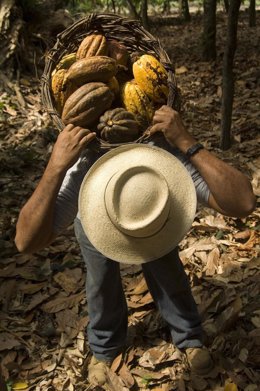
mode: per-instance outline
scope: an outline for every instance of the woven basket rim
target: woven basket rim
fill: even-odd
[[[124,44],[130,52],[137,51],[137,50],[145,53],[154,55],[162,64],[166,69],[168,76],[168,84],[169,92],[167,101],[167,105],[178,111],[180,110],[180,97],[175,76],[174,66],[171,61],[168,55],[161,45],[160,40],[156,38],[141,25],[140,21],[116,14],[108,13],[92,13],[75,22],[59,34],[54,45],[48,52],[45,57],[45,65],[43,73],[41,77],[41,99],[43,108],[47,113],[59,131],[62,131],[65,126],[62,121],[54,105],[50,88],[52,71],[63,56],[76,50],[82,40],[88,35],[98,32],[102,33],[108,40],[115,39]],[[103,141],[99,138],[97,142],[106,149],[112,148],[126,143],[111,144]],[[141,142],[143,138],[142,136],[133,142]]]

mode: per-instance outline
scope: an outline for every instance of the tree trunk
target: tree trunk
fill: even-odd
[[[20,8],[15,5],[15,0],[2,0],[0,11],[0,34],[2,38],[0,41],[0,50],[1,54],[0,59],[0,68],[7,64],[10,60],[12,61],[14,53],[16,52],[23,23],[22,13]]]
[[[114,0],[111,0],[112,4],[113,12],[116,13],[116,9],[115,2]]]
[[[163,14],[170,14],[171,10],[170,4],[170,0],[164,0],[163,7]]]
[[[250,0],[249,11],[249,26],[251,27],[255,27],[256,25],[256,12],[255,5],[256,7],[255,0]]]
[[[142,23],[145,29],[149,31],[150,30],[148,14],[148,0],[142,0],[141,9],[141,15]]]
[[[204,0],[204,12],[203,23],[202,46],[202,56],[204,60],[209,61],[216,59],[216,0]]]
[[[226,13],[228,13],[229,7],[229,0],[224,0],[224,4]]]
[[[126,2],[128,6],[130,13],[131,16],[135,19],[140,20],[139,14],[138,13],[132,1],[133,0],[126,0]]]
[[[5,382],[4,381],[3,377],[2,376],[0,371],[0,390],[3,391],[7,391],[7,387]]]
[[[190,21],[190,17],[189,6],[188,0],[179,0],[179,13],[180,17],[186,21]]]
[[[220,145],[221,149],[225,150],[231,147],[231,132],[232,114],[234,91],[234,86],[233,63],[236,49],[237,39],[237,28],[240,4],[241,4],[241,0],[231,0],[229,10],[228,16],[227,35],[227,39],[224,56],[223,63],[223,75],[222,88],[221,123],[221,136]]]

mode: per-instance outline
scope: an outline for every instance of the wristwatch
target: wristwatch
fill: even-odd
[[[197,143],[193,145],[187,150],[186,155],[186,156],[188,159],[195,155],[199,150],[204,149],[204,147],[201,143]]]

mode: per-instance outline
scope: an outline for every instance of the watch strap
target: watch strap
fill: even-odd
[[[187,158],[191,158],[193,156],[200,150],[204,148],[204,147],[201,143],[197,143],[193,145],[187,150],[186,155]]]

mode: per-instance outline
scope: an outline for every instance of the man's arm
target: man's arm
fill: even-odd
[[[255,207],[255,197],[253,193],[251,184],[248,178],[238,170],[219,159],[213,154],[205,149],[201,149],[195,155],[190,158],[191,163],[195,166],[207,184],[210,190],[209,206],[221,213],[229,216],[238,217],[245,217],[251,213]],[[170,107],[162,106],[155,114],[153,120],[153,125],[149,130],[151,135],[157,132],[163,132],[166,139],[171,145],[175,146],[184,153],[192,146],[198,142],[188,132],[182,122],[180,115]]]
[[[17,221],[15,243],[19,251],[27,253],[32,253],[41,249],[49,244],[53,240],[55,236],[53,232],[53,220],[55,204],[60,187],[67,171],[77,160],[81,153],[88,143],[96,137],[96,134],[80,127],[75,127],[70,124],[60,133],[54,146],[50,159],[43,175],[38,185],[32,195],[21,210]]]

